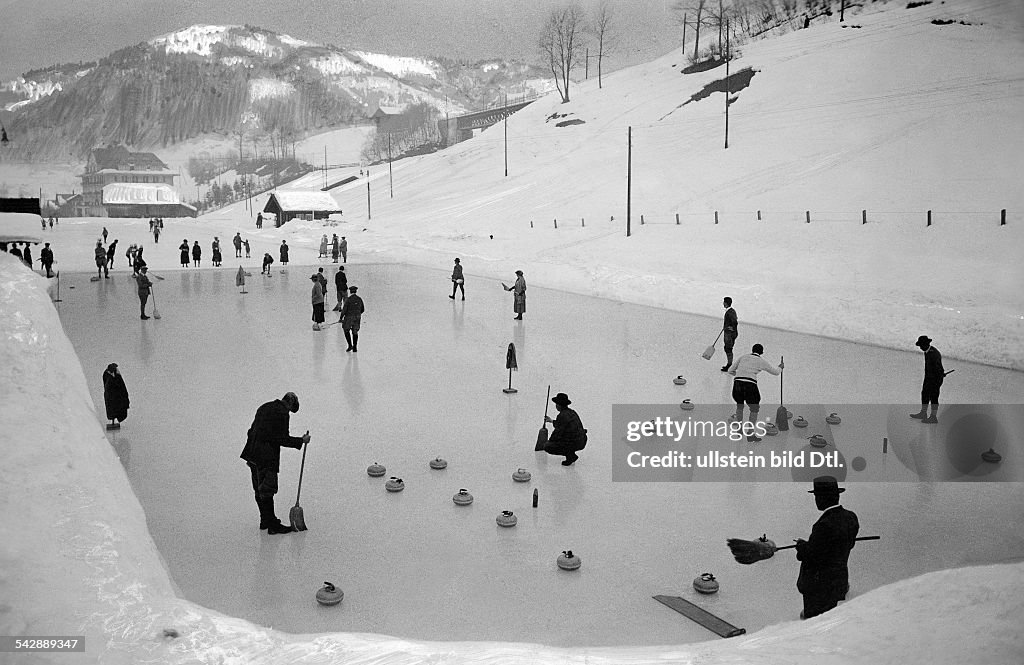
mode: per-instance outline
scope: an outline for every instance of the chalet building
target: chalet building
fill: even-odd
[[[412,120],[405,114],[406,106],[393,106],[379,105],[377,109],[370,117],[374,124],[378,133],[397,132],[402,132],[407,131],[412,128]]]
[[[328,218],[332,214],[341,214],[342,210],[330,194],[322,191],[275,191],[271,193],[269,199],[262,212],[275,214],[276,226],[280,226],[290,220],[297,218],[309,221]]]
[[[174,178],[178,175],[151,152],[131,152],[122,146],[93,149],[82,177],[82,193],[70,207],[76,216],[107,217],[169,217],[196,216],[195,208],[181,202],[181,196],[174,187]]]

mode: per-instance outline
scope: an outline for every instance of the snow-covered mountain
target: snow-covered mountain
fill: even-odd
[[[497,60],[468,64],[441,59],[386,55],[317,44],[252,26],[194,25],[112,53],[101,61],[84,66],[63,65],[34,71],[2,86],[0,102],[15,115],[7,127],[20,137],[12,149],[21,157],[36,160],[72,153],[80,156],[99,143],[117,142],[140,148],[164,146],[208,133],[231,134],[244,126],[293,137],[364,122],[380,106],[403,107],[420,103],[451,114],[494,104],[505,94],[534,97],[554,87],[539,67]]]

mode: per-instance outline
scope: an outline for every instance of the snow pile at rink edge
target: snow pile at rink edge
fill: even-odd
[[[4,462],[0,470],[0,501],[5,508],[0,532],[0,635],[84,635],[89,662],[236,663],[441,663],[756,663],[765,664],[860,662],[1000,663],[1019,662],[1024,653],[1024,634],[1019,629],[1024,610],[1024,562],[940,571],[873,590],[814,620],[784,622],[751,635],[696,644],[652,647],[553,648],[523,643],[420,642],[367,634],[290,635],[218,613],[179,598],[146,526],[145,515],[112,448],[105,437],[80,364],[47,293],[47,282],[7,254],[0,255],[0,400],[0,438]],[[27,655],[33,663],[66,663],[67,654]]]

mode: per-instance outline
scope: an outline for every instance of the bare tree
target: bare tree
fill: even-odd
[[[614,51],[616,45],[613,26],[614,14],[607,0],[603,0],[594,10],[590,30],[597,43],[598,51],[597,56],[599,88],[602,88],[602,61],[605,56]]]
[[[707,20],[705,13],[707,9],[708,0],[677,0],[672,9],[678,13],[682,13],[693,16],[692,23],[695,29],[694,48],[693,59],[696,61],[699,56],[699,42],[701,26],[705,24]]]
[[[570,77],[572,69],[578,66],[579,61],[584,55],[584,45],[581,39],[584,27],[582,9],[576,4],[571,4],[560,9],[551,10],[540,37],[539,46],[547,61],[564,104],[570,101]]]

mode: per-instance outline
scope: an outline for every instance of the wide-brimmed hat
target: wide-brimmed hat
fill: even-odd
[[[292,413],[296,413],[299,409],[299,401],[297,395],[293,392],[289,391],[280,399],[289,409]]]
[[[932,339],[924,335],[920,335],[915,344],[915,345],[922,348],[931,344]]]
[[[515,274],[519,275],[523,275],[523,271],[521,270],[517,270],[516,269]]]
[[[116,363],[111,363],[107,366],[107,370],[117,369],[118,368],[118,364]]]
[[[572,403],[568,396],[564,393],[558,393],[555,397],[551,398],[551,401],[558,405],[567,406]]]
[[[839,488],[837,479],[835,477],[826,475],[817,477],[813,481],[813,489],[807,492],[814,494],[839,494],[845,491],[845,488]]]

